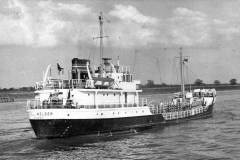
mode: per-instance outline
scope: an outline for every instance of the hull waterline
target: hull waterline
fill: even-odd
[[[171,120],[165,120],[162,114],[158,114],[154,115],[144,116],[117,118],[95,119],[58,119],[30,120],[30,122],[35,133],[38,138],[57,138],[77,136],[94,135],[98,136],[105,133],[112,133],[124,131],[131,131],[135,129],[140,129],[142,130],[156,126],[162,126],[179,123],[190,120],[210,117],[212,116],[213,106],[212,104],[205,112],[187,117]]]

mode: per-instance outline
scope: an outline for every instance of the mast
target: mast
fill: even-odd
[[[103,52],[103,15],[101,11],[100,14],[99,18],[100,32],[100,38],[99,36],[100,40],[100,64],[102,64]]]
[[[181,92],[183,97],[182,98],[184,103],[185,98],[184,93],[185,93],[184,78],[184,67],[183,66],[184,62],[182,52],[182,48],[180,48],[180,70],[181,84]]]

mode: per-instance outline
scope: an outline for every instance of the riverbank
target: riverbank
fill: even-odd
[[[169,85],[165,86],[160,86],[146,87],[142,87],[143,93],[142,91],[143,96],[145,94],[159,94],[164,93],[162,94],[169,93],[175,93],[180,91],[181,90],[181,86],[179,85],[171,85],[167,86]],[[240,84],[235,85],[223,84],[216,85],[212,84],[207,84],[205,85],[198,86],[194,85],[187,85],[185,86],[185,90],[202,89],[211,88],[209,89],[214,88],[218,91],[233,90],[240,90]]]
[[[30,99],[34,98],[34,92],[32,91],[1,91],[0,93],[0,97],[7,97],[11,99],[14,99],[14,101],[25,101],[26,99]]]

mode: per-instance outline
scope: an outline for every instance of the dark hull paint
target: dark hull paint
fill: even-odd
[[[163,122],[164,120],[163,116],[159,114],[159,115],[144,116],[132,117],[125,118],[103,119],[72,119],[66,120],[62,119],[50,120],[30,120],[30,122],[35,133],[38,138],[48,138],[67,137],[81,135],[95,134],[97,135],[102,133],[106,133],[129,130],[137,128],[145,128],[150,127],[156,124]]]
[[[146,116],[131,117],[108,119],[72,119],[38,120],[29,120],[35,133],[38,138],[54,138],[67,137],[83,135],[99,135],[105,133],[109,133],[125,131],[134,131],[134,129],[144,129],[159,125],[161,126],[178,123],[189,120],[194,119],[204,118],[208,117],[212,115],[213,105],[210,105],[208,110],[200,114],[180,119],[174,120],[167,120],[166,122],[161,114]]]

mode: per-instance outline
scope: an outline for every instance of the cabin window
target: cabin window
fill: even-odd
[[[125,97],[125,102],[127,105],[127,92],[124,93]]]
[[[89,92],[88,95],[89,96],[90,96]]]
[[[114,92],[114,97],[116,95]]]
[[[124,73],[123,78],[124,83],[126,80],[126,75]]]
[[[108,97],[108,92],[107,95]]]
[[[126,82],[129,82],[129,74],[127,74],[126,77]]]

